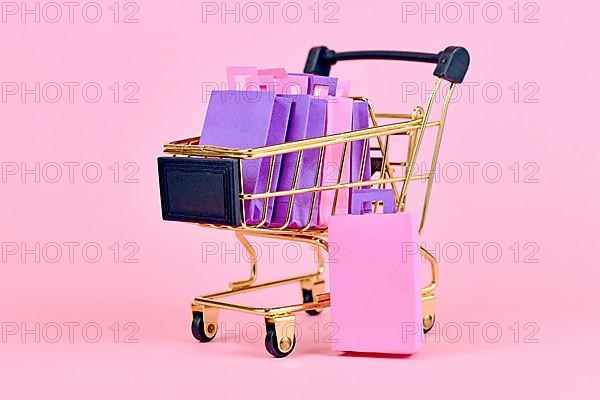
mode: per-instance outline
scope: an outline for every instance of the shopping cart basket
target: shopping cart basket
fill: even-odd
[[[219,309],[246,312],[264,317],[266,325],[265,347],[275,358],[289,355],[295,347],[295,312],[304,311],[313,316],[330,305],[330,296],[325,292],[324,277],[325,254],[328,250],[327,229],[311,225],[317,194],[324,191],[335,191],[331,214],[335,213],[339,191],[368,186],[393,189],[397,212],[405,212],[408,187],[411,181],[420,180],[426,184],[419,225],[419,234],[424,227],[447,111],[455,85],[462,82],[469,66],[469,54],[463,47],[449,47],[437,54],[393,51],[365,51],[337,53],[324,47],[317,47],[310,50],[304,72],[328,76],[331,66],[338,61],[357,59],[382,59],[412,61],[437,64],[434,71],[435,82],[425,107],[417,106],[408,114],[376,114],[369,103],[369,112],[373,127],[343,133],[257,148],[236,149],[199,145],[200,137],[180,140],[166,144],[163,151],[171,156],[159,158],[159,173],[163,214],[164,219],[195,223],[200,226],[231,230],[250,256],[250,275],[248,279],[230,283],[228,290],[197,297],[192,302],[192,335],[201,342],[210,342],[217,334]],[[315,272],[257,284],[257,253],[247,238],[251,236],[307,243],[315,248],[317,265]],[[302,298],[300,303],[275,307],[257,307],[221,301],[227,296],[296,282],[300,283]],[[269,158],[270,165],[265,193],[245,193],[242,180],[242,160]],[[423,328],[426,333],[433,327],[435,319],[435,290],[438,280],[438,268],[436,258],[421,245],[420,252],[431,268],[430,283],[422,289],[423,313]],[[275,158],[287,153],[298,153],[296,167],[291,190],[271,191]],[[267,199],[283,196],[290,198],[286,223],[278,227],[269,227],[265,222]],[[352,182],[342,175],[348,147],[353,142],[365,143],[358,181]],[[318,151],[319,155],[312,188],[296,188],[302,156],[308,150]],[[326,149],[331,146],[343,146],[336,183],[322,185],[323,162]],[[294,195],[310,194],[312,203],[306,225],[299,228],[291,228],[289,224]],[[436,132],[430,167],[426,172],[416,173],[415,163],[425,135],[430,129]],[[263,219],[256,224],[247,224],[244,203],[263,198]],[[393,159],[390,139],[393,135],[407,137],[407,151],[401,161]],[[442,83],[447,90],[440,106],[439,117],[430,122],[430,115]],[[371,162],[374,174],[369,181],[362,181],[366,162]],[[379,119],[397,119],[394,123],[378,124]],[[363,96],[353,100],[368,102]],[[379,203],[374,203],[375,213]],[[372,158],[367,158],[368,149]]]

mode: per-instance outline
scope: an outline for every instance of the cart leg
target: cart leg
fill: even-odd
[[[430,265],[431,269],[431,281],[429,285],[422,289],[423,313],[423,329],[425,333],[429,332],[433,327],[435,323],[435,296],[434,291],[437,285],[438,279],[438,266],[436,258],[431,253],[421,246],[420,251]]]
[[[325,281],[319,277],[316,277],[311,279],[301,281],[301,285],[302,293],[303,303],[314,303],[318,301],[318,295],[325,293]],[[321,308],[312,309],[306,310],[306,313],[312,316],[319,315],[323,309]]]
[[[324,259],[323,250],[327,251],[328,245],[324,239],[314,238],[312,245],[314,249],[317,260],[317,270],[314,276],[309,279],[301,280],[301,286],[303,303],[312,303],[317,302],[318,295],[325,293],[325,282],[321,277],[324,271]],[[305,311],[311,316],[315,316],[321,313],[322,308],[311,309]]]
[[[235,235],[238,241],[243,245],[247,252],[250,258],[250,277],[245,280],[233,282],[229,284],[230,290],[236,290],[247,287],[251,286],[255,282],[257,278],[257,255],[255,250],[244,234],[240,231],[236,231]]]
[[[192,305],[192,313],[193,317],[191,329],[193,337],[202,342],[208,342],[215,338],[218,328],[218,308],[195,305]]]
[[[265,317],[266,328],[265,346],[268,352],[276,358],[280,358],[288,356],[292,352],[295,347],[296,342],[295,333],[295,316],[292,314],[284,314],[282,315]]]
[[[424,333],[428,333],[433,327],[435,323],[435,297],[432,293],[422,296],[423,306],[423,327]]]

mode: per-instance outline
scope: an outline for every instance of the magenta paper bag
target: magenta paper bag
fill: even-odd
[[[423,344],[422,309],[417,229],[414,215],[402,213],[353,215],[349,214],[332,216],[329,222],[329,243],[335,252],[329,261],[330,275],[331,321],[337,330],[332,339],[333,351],[344,351],[399,354],[412,354],[417,352]],[[364,292],[372,295],[357,295]]]
[[[276,93],[281,94],[308,94],[308,85],[309,77],[300,75],[288,75],[288,77],[276,80]]]
[[[352,125],[353,101],[351,98],[329,96],[327,99],[327,112],[326,135],[330,135],[345,132],[352,131]],[[344,144],[328,145],[325,151],[323,170],[322,185],[327,186],[336,184],[340,170],[342,154],[344,149]],[[321,195],[319,211],[319,226],[326,226],[329,218],[331,216],[335,194],[335,190],[324,190]],[[340,189],[337,198],[335,213],[347,213],[348,207],[348,189]],[[342,171],[342,178],[341,182],[349,182],[350,170],[347,154]],[[349,153],[350,146],[346,149]]]
[[[286,138],[286,142],[296,141],[308,138],[323,136],[325,131],[326,101],[307,95],[284,95],[293,102]],[[316,192],[314,206],[313,208],[312,193],[305,193],[294,196],[291,210],[289,227],[300,228],[307,225],[311,209],[313,209],[311,222],[310,226],[316,226],[320,194]],[[317,172],[319,153],[319,149],[305,150],[300,163],[296,188],[308,188],[314,186]],[[299,152],[283,155],[277,191],[293,189],[293,179],[297,164]],[[276,197],[271,226],[281,226],[286,222],[289,205],[292,200],[291,196]]]
[[[348,80],[343,80],[339,82],[336,94],[337,96],[350,97],[350,90],[351,82]]]
[[[288,75],[285,69],[281,67],[278,68],[262,69],[257,70],[259,76],[264,75],[279,79],[288,77]]]
[[[212,91],[199,144],[233,148],[251,148],[283,143],[285,138],[291,106],[291,100],[267,91]],[[252,160],[244,160],[242,166],[242,180],[245,193],[263,193],[267,191],[267,186],[270,157]],[[263,204],[267,201],[266,223],[270,220],[273,211],[274,199],[257,199],[245,202],[246,222],[254,225],[263,219]],[[276,156],[270,190],[275,191],[279,175],[281,160],[281,156]]]
[[[359,180],[360,172],[365,145],[368,140],[366,139],[359,141],[355,141],[351,143],[351,182],[358,182]],[[355,101],[353,105],[352,120],[352,130],[361,130],[369,127],[369,118],[368,103],[361,101]],[[365,166],[362,179],[365,181],[370,180],[371,174],[370,161],[369,146],[367,142],[366,147],[366,157]]]
[[[326,100],[313,97],[311,99],[306,139],[308,139],[325,136],[326,127],[326,116],[327,104]],[[319,149],[312,149],[304,151],[304,156],[301,165],[301,176],[298,186],[300,188],[309,188],[315,186],[315,182],[320,183],[322,179],[323,171],[317,176],[319,165]],[[313,203],[313,193],[299,194],[295,199],[301,212],[301,226],[305,226],[312,206],[312,217],[310,225],[312,227],[318,226],[318,220],[319,208],[322,192],[315,192],[315,199]]]
[[[259,76],[258,71],[256,67],[226,67],[227,83],[227,88],[230,90],[259,90]]]

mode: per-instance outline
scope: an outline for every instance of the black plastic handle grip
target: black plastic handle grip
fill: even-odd
[[[328,76],[332,67],[337,61],[350,60],[373,59],[394,60],[420,62],[436,64],[434,75],[454,83],[462,83],[468,68],[470,60],[468,51],[464,47],[451,46],[436,54],[432,53],[409,52],[399,51],[362,51],[342,52],[338,53],[323,46],[312,48],[309,52],[304,72],[324,76]]]

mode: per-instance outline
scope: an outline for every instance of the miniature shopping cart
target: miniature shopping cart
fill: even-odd
[[[310,50],[304,73],[327,76],[332,65],[341,60],[362,59],[382,59],[412,61],[436,64],[434,75],[436,79],[428,101],[424,107],[418,106],[409,114],[378,114],[368,105],[372,127],[348,132],[257,148],[236,149],[199,145],[200,137],[175,141],[164,146],[164,152],[171,156],[159,158],[159,173],[163,214],[164,219],[194,223],[204,227],[233,230],[250,257],[250,275],[248,279],[230,283],[228,290],[197,297],[192,302],[192,334],[199,342],[210,342],[217,333],[219,309],[245,312],[263,317],[266,324],[265,345],[269,353],[276,357],[288,356],[295,347],[295,313],[304,311],[313,316],[330,305],[330,295],[325,292],[324,275],[325,254],[328,250],[327,229],[311,226],[312,216],[319,192],[335,191],[334,203],[330,213],[335,214],[338,192],[368,185],[383,189],[393,189],[397,211],[406,211],[407,192],[411,181],[420,181],[425,184],[419,228],[421,234],[425,222],[447,111],[455,85],[462,82],[469,66],[469,54],[463,47],[449,47],[437,54],[389,51],[366,51],[337,53],[324,47],[317,47]],[[316,270],[311,273],[257,284],[257,253],[249,241],[250,236],[273,238],[310,244],[316,251]],[[300,282],[302,301],[295,304],[272,307],[257,307],[222,301],[226,296]],[[252,225],[248,223],[245,214],[245,202],[263,198],[264,209],[262,215],[266,215],[267,199],[284,196],[292,199],[288,202],[287,222],[279,227],[269,227],[262,221]],[[438,268],[436,258],[421,245],[420,252],[431,268],[430,283],[422,289],[423,313],[423,328],[426,333],[433,327],[435,319],[435,290],[438,280]],[[265,191],[260,193],[244,192],[242,176],[243,160],[268,158],[270,167]],[[287,153],[299,153],[292,188],[282,191],[270,190],[275,158]],[[352,182],[342,175],[348,147],[353,142],[365,143],[358,181]],[[324,154],[330,146],[343,146],[337,183],[322,184]],[[305,151],[319,151],[319,156],[312,187],[297,188],[300,160]],[[310,215],[305,226],[291,228],[289,222],[294,195],[310,194],[312,205],[308,210]],[[416,171],[415,165],[424,137],[431,131],[435,132],[430,168],[425,172]],[[404,137],[407,149],[401,160],[396,160],[390,152],[393,137]],[[363,181],[363,172],[367,162],[371,163],[373,175],[369,181]],[[447,89],[443,100],[438,106],[435,100],[442,87]],[[429,120],[433,107],[439,112],[439,118]],[[392,123],[378,124],[382,119],[394,119]],[[355,97],[354,101],[369,102],[365,97]],[[375,201],[373,211],[378,213],[378,205]]]

